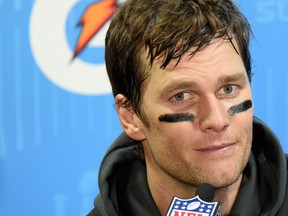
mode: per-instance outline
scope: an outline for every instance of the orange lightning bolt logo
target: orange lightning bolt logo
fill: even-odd
[[[73,60],[81,51],[82,51],[91,40],[94,36],[103,26],[111,17],[117,9],[118,7],[116,3],[116,0],[102,0],[101,2],[97,2],[92,4],[88,7],[87,8],[80,20],[78,24],[82,26],[82,30],[77,42],[74,52]]]

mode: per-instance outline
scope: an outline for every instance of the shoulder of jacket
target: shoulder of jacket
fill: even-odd
[[[87,216],[108,216],[105,209],[103,201],[100,194],[99,193],[95,199],[94,204],[95,207],[94,208]]]

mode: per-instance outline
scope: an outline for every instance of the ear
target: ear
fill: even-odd
[[[127,135],[132,139],[136,140],[141,141],[146,139],[146,136],[144,130],[143,130],[145,126],[141,120],[134,111],[131,106],[127,106],[125,103],[126,99],[125,95],[119,94],[115,96],[116,111],[117,110],[118,117],[122,126],[122,127]]]

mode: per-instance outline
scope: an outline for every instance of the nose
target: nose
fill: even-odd
[[[225,106],[224,102],[216,98],[205,99],[201,105],[200,104],[198,115],[197,113],[197,118],[198,118],[201,130],[205,132],[218,132],[225,131],[229,126],[231,122],[230,117],[227,111],[227,107]]]

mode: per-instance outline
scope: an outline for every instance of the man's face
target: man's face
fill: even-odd
[[[143,144],[146,156],[147,164],[154,163],[158,167],[162,177],[165,176],[178,182],[195,186],[205,182],[217,187],[224,187],[233,183],[238,179],[246,165],[250,153],[252,138],[252,119],[253,114],[251,89],[241,57],[235,51],[229,41],[218,39],[191,58],[188,52],[174,68],[176,60],[171,62],[165,70],[159,68],[160,62],[154,64],[149,74],[146,88],[144,89],[142,109],[149,126],[143,124],[142,129],[146,137]]]

